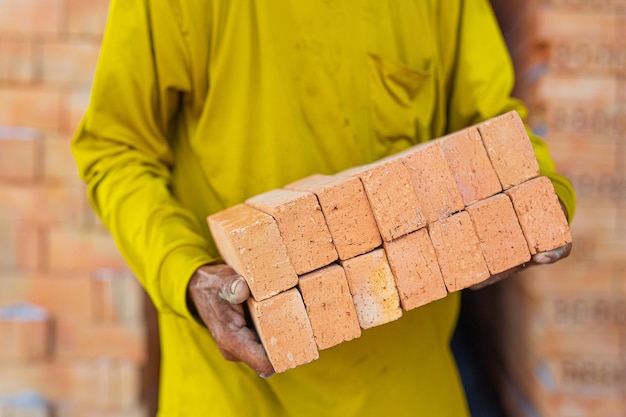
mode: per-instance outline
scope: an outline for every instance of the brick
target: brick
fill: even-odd
[[[29,129],[14,129],[0,128],[0,180],[4,181],[27,182],[32,182],[36,180],[40,177],[41,154],[42,147],[40,138],[36,131]]]
[[[572,240],[567,221],[553,187],[549,179],[545,177],[539,177],[506,191],[512,202],[528,244],[531,254],[552,250],[571,242]]]
[[[445,297],[448,293],[438,264],[434,248],[426,229],[421,229],[417,231],[390,242],[385,242],[384,247],[395,281],[399,295],[402,308],[407,311]]]
[[[7,417],[50,417],[50,412],[47,400],[41,396],[38,392],[32,390],[6,396],[0,396],[0,416]]]
[[[484,199],[501,191],[502,187],[485,149],[480,135],[476,127],[472,127],[451,134],[438,139],[445,157],[447,161],[465,205]]]
[[[421,206],[422,212],[428,223],[439,220],[463,209],[464,204],[449,166],[446,160],[439,141],[431,141],[426,143],[415,146],[404,152],[400,156],[411,177],[411,181]]]
[[[79,90],[77,91],[72,91],[65,97],[67,113],[63,128],[66,131],[75,131],[79,126],[88,107],[90,99],[90,90],[81,91],[83,90]]]
[[[361,331],[356,311],[348,285],[345,272],[340,265],[331,265],[303,276],[299,280],[299,286],[311,324],[317,346],[319,350],[327,349],[340,343],[357,338],[361,335]]]
[[[43,176],[46,181],[51,182],[75,186],[82,185],[78,173],[78,169],[71,151],[70,144],[71,135],[56,135],[51,133],[47,133],[45,138],[42,142],[43,150]]]
[[[395,284],[394,278],[383,248],[373,251],[342,262],[356,309],[361,328],[366,329],[393,321],[401,317],[402,313],[399,296]]]
[[[580,29],[584,27],[584,39],[591,39],[599,41],[609,41],[618,39],[619,33],[617,29],[618,14],[599,14],[579,13],[563,11],[552,11],[547,8],[543,8],[537,13],[536,36],[538,40],[571,39],[581,39]]]
[[[297,289],[291,289],[262,301],[258,301],[251,297],[248,301],[248,306],[255,326],[260,339],[276,372],[280,373],[317,359],[319,356],[310,322],[301,296]]]
[[[566,101],[577,102],[595,106],[610,106],[619,103],[620,94],[619,81],[616,77],[566,77],[555,75],[550,73],[542,77],[537,81],[537,85],[535,99],[542,101],[551,101],[556,100],[561,102]]]
[[[338,259],[338,255],[334,245],[320,206],[314,194],[300,191],[275,189],[248,199],[247,204],[270,215],[275,219],[286,247],[287,252],[297,274],[301,275],[327,265]]]
[[[0,221],[0,254],[0,270],[37,270],[43,266],[43,248],[42,233],[38,227],[24,222],[12,222]]]
[[[99,54],[100,42],[87,39],[65,39],[61,40],[47,40],[42,43],[42,80],[49,83],[58,84],[83,85],[90,85],[93,77]]]
[[[491,274],[497,274],[530,261],[530,253],[511,201],[505,194],[499,194],[466,207],[472,221],[487,265]]]
[[[313,175],[286,186],[285,188],[314,193],[317,197],[340,259],[345,260],[372,250],[381,245],[381,238],[371,209],[361,182],[358,178],[320,175]]]
[[[62,101],[62,94],[56,89],[47,87],[31,86],[3,86],[0,90],[0,108],[3,110],[0,113],[0,125],[24,127],[25,126],[35,128],[56,130],[60,128]]]
[[[427,223],[419,202],[411,183],[411,176],[401,160],[395,158],[356,168],[337,174],[343,176],[358,176],[362,182],[383,241],[389,241],[419,229]]]
[[[62,8],[63,0],[3,0],[2,5],[2,11],[0,14],[0,35],[10,34],[23,36],[54,35],[58,33],[61,25],[62,17]]]
[[[40,57],[38,45],[33,40],[20,38],[16,39],[8,38],[0,38],[0,82],[15,83],[33,83],[38,79],[40,70]]]
[[[66,0],[66,30],[70,35],[85,36],[85,35],[100,38],[102,35],[105,27],[108,9],[109,0]]]
[[[447,218],[429,225],[429,232],[437,257],[438,261],[448,292],[458,291],[484,281],[490,277],[489,271],[481,250],[479,241],[468,213],[464,211]]]
[[[534,151],[523,122],[515,110],[488,120],[478,125],[478,129],[490,159],[504,190],[539,175],[539,168]]]
[[[15,361],[21,362],[30,361],[40,361],[45,359],[49,356],[52,336],[51,329],[51,318],[46,310],[35,305],[23,304],[14,304],[0,308],[0,362]]]
[[[93,316],[95,321],[100,322],[108,322],[126,324],[139,324],[144,320],[143,309],[145,299],[145,295],[141,286],[135,277],[128,270],[104,269],[98,269],[93,272],[91,282],[90,288],[93,299]]]
[[[618,41],[595,41],[587,39],[575,39],[568,38],[551,42],[550,49],[550,57],[549,64],[553,74],[579,76],[583,75],[608,76],[617,76],[624,73],[624,67],[626,64],[626,44]]]
[[[44,265],[49,269],[61,271],[86,271],[94,269],[107,267],[116,268],[125,268],[126,264],[119,252],[110,234],[97,231],[86,231],[71,227],[49,229],[45,241]]]
[[[244,277],[250,288],[252,295],[258,300],[265,299],[297,285],[298,277],[287,254],[287,250],[283,242],[276,222],[271,216],[244,204],[240,204],[207,217],[210,229],[219,251],[225,262]]]
[[[63,361],[67,360],[86,359],[91,360],[101,357],[106,357],[117,360],[125,360],[140,364],[146,363],[146,331],[143,325],[122,325],[114,323],[95,323],[75,318],[55,320],[55,332],[54,348],[55,358]]]

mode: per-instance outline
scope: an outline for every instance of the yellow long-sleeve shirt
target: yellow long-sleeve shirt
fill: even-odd
[[[522,104],[509,96],[514,80],[510,61],[487,0],[329,0],[312,2],[289,0],[259,2],[247,0],[112,0],[89,108],[73,140],[73,150],[93,207],[113,234],[121,252],[159,310],[162,353],[160,416],[456,416],[468,414],[449,344],[460,302],[457,294],[407,313],[396,322],[365,331],[362,337],[322,352],[318,361],[263,380],[243,364],[224,361],[208,331],[193,320],[186,306],[186,285],[196,267],[219,259],[204,218],[254,195],[314,173],[331,173],[372,161],[408,147],[513,109],[525,114]],[[545,144],[533,135],[533,141],[543,174],[549,176],[571,215],[575,195],[568,181],[556,174]]]

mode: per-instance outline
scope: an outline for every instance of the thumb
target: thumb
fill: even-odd
[[[248,285],[242,276],[234,276],[230,278],[223,281],[221,289],[218,294],[220,298],[232,304],[240,304],[250,297],[250,290]]]

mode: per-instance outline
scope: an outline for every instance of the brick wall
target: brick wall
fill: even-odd
[[[0,0],[0,173],[0,416],[104,416],[129,417],[148,415],[147,387],[154,391],[157,379],[154,368],[146,368],[148,358],[154,356],[154,346],[147,350],[147,338],[155,328],[147,318],[143,291],[127,270],[109,235],[90,210],[69,149],[70,139],[89,100],[90,86],[97,59],[109,0]]]

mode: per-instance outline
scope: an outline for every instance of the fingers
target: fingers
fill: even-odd
[[[532,259],[534,263],[541,264],[550,264],[555,262],[566,257],[571,253],[572,246],[571,242],[567,244],[554,250],[535,254]]]
[[[224,300],[232,304],[240,304],[246,301],[250,296],[250,290],[248,286],[243,277],[239,276],[236,276],[223,280],[221,287],[218,293],[219,297]]]

